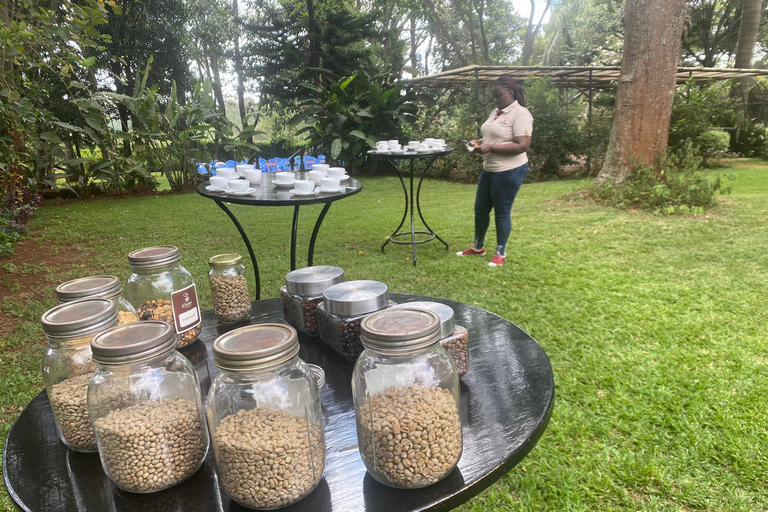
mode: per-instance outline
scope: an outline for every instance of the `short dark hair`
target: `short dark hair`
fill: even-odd
[[[523,90],[521,85],[509,75],[503,75],[498,77],[494,83],[494,87],[498,86],[499,87],[508,90],[512,96],[521,106],[525,107],[526,103]]]

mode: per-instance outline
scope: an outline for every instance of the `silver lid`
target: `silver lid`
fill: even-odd
[[[102,297],[111,298],[121,293],[122,287],[118,277],[104,275],[106,276],[94,276],[84,277],[68,281],[57,286],[55,290],[56,298],[59,303],[65,303],[86,298],[95,298]]]
[[[213,357],[215,365],[223,370],[239,371],[262,370],[272,368],[289,360],[299,353],[299,344],[296,330],[292,327],[281,324],[267,323],[246,326],[229,332],[216,339],[213,345]]]
[[[325,382],[325,373],[323,369],[319,366],[314,364],[309,364],[308,362],[307,367],[309,371],[313,376],[316,380],[318,388],[319,390],[324,386]]]
[[[333,266],[313,266],[295,270],[287,274],[285,278],[287,291],[294,294],[302,296],[316,296],[320,295],[329,287],[338,283],[344,282],[345,278],[343,269]]]
[[[128,254],[128,259],[130,267],[134,269],[147,269],[163,267],[181,260],[180,250],[174,246],[155,246],[136,250]]]
[[[455,330],[454,310],[451,307],[441,303],[426,301],[416,301],[396,305],[392,308],[404,308],[402,307],[423,309],[434,312],[439,316],[441,323],[441,339],[450,336]]]
[[[380,282],[368,280],[358,280],[336,284],[328,288],[323,292],[325,309],[329,312],[342,316],[350,316],[370,313],[384,308],[388,303],[389,299],[387,286]]]
[[[52,308],[42,315],[41,321],[44,332],[49,338],[78,338],[101,331],[117,323],[118,319],[118,313],[114,301],[102,298],[95,298],[65,303]]]
[[[173,325],[167,322],[159,321],[144,321],[135,323],[125,324],[114,327],[94,337],[91,341],[91,348],[94,360],[102,364],[120,364],[140,362],[157,356],[175,348],[176,336]]]
[[[437,342],[441,339],[440,318],[436,313],[423,309],[402,307],[404,308],[391,308],[371,315],[363,319],[361,323],[361,341],[364,347],[376,350],[381,353],[393,355],[414,352],[430,346]]]

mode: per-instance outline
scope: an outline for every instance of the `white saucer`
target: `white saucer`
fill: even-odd
[[[427,149],[417,149],[416,152],[421,153],[429,153],[434,151],[433,149],[429,148]]]
[[[224,192],[226,189],[217,188],[212,186],[213,185],[209,185],[205,187],[205,190],[213,192]]]
[[[274,180],[273,183],[275,186],[280,187],[294,187],[294,182],[285,183]]]
[[[340,183],[341,182],[347,181],[350,177],[350,176],[346,174],[342,176],[344,177],[336,178],[334,179],[339,179]]]
[[[315,195],[315,191],[314,190],[310,192],[301,192],[297,191],[299,190],[293,189],[288,192],[294,195],[303,196],[310,196]]]
[[[244,191],[234,191],[227,188],[224,192],[228,194],[237,195],[245,195],[252,194],[257,189],[253,188],[249,188]]]
[[[340,187],[336,189],[327,189],[323,187],[318,187],[318,190],[323,193],[333,193],[345,191],[346,187]]]

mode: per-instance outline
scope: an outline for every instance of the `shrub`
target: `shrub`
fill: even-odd
[[[722,157],[728,152],[730,144],[730,135],[722,130],[711,130],[699,135],[697,144],[699,153],[703,160],[703,165],[707,166],[713,158],[718,158]]]
[[[749,120],[742,120],[738,124],[731,140],[731,144],[730,148],[731,152],[738,153],[746,157],[762,157],[766,155],[766,129],[763,124],[754,122]]]
[[[676,92],[671,115],[669,137],[669,147],[673,152],[682,149],[689,141],[696,147],[700,146],[699,137],[716,126],[736,126],[738,116],[736,107],[738,100],[731,97],[733,81],[723,81],[710,84],[697,84],[691,81],[678,88]]]

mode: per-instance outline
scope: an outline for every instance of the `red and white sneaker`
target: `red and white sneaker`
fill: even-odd
[[[492,258],[488,264],[488,266],[494,267],[501,266],[502,266],[506,258],[497,254],[492,257]]]
[[[473,247],[468,248],[463,251],[460,251],[455,254],[458,256],[462,256],[477,255],[482,256],[486,254],[486,252],[485,248],[479,249],[481,250],[477,250]]]

